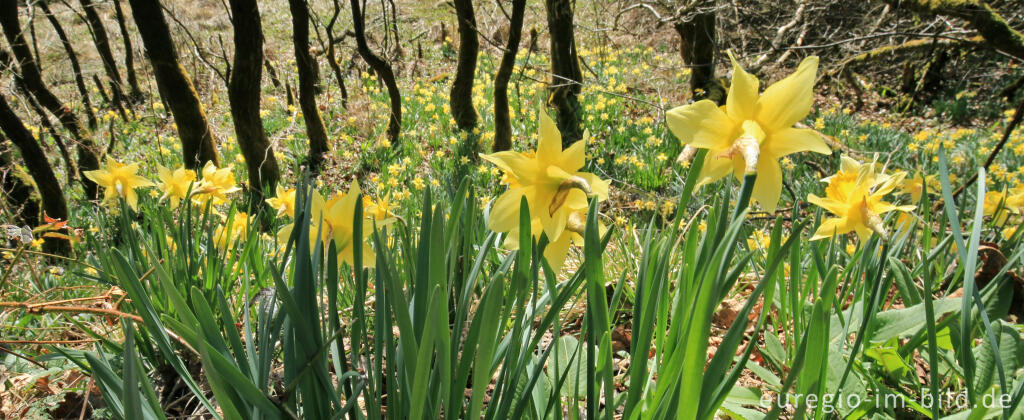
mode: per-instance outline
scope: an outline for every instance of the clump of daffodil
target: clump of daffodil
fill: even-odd
[[[739,179],[752,174],[757,175],[751,195],[768,212],[775,212],[781,193],[783,176],[778,160],[793,153],[808,151],[824,154],[832,152],[815,130],[792,127],[809,113],[813,100],[813,88],[818,62],[817,57],[812,56],[803,60],[794,73],[772,85],[759,95],[759,80],[744,70],[730,53],[734,69],[725,106],[720,107],[710,100],[704,100],[672,109],[667,114],[668,128],[686,145],[679,159],[686,162],[695,155],[697,149],[708,149],[698,181],[701,185],[716,181],[732,173]]]
[[[277,216],[279,217],[283,215],[294,217],[296,194],[296,188],[286,189],[279,184],[276,188],[276,196],[268,199],[266,199],[266,203],[273,209],[277,210]]]
[[[221,204],[227,201],[227,195],[241,189],[237,185],[231,164],[223,168],[218,168],[211,162],[207,162],[202,171],[202,177],[194,191],[196,198],[202,202],[212,201],[214,205]]]
[[[985,216],[991,216],[995,224],[1002,227],[1007,222],[1011,215],[1019,213],[1020,209],[1014,205],[1015,197],[1009,194],[1005,191],[988,191],[985,195],[983,208]]]
[[[182,167],[172,170],[161,165],[158,165],[158,177],[160,181],[158,188],[164,192],[159,200],[169,199],[172,210],[178,206],[180,201],[186,198],[190,187],[196,179],[196,172]]]
[[[580,171],[585,164],[585,152],[588,135],[563,150],[561,136],[554,122],[545,112],[541,111],[539,121],[539,137],[536,151],[525,152],[506,151],[480,156],[498,167],[503,173],[502,182],[508,185],[508,190],[495,200],[489,214],[488,227],[497,232],[515,232],[519,225],[521,199],[525,196],[530,211],[533,235],[539,238],[541,233],[547,235],[550,244],[544,254],[549,263],[556,271],[560,270],[572,238],[582,235],[588,195],[602,202],[608,198],[609,181],[600,179],[596,175]],[[506,238],[505,246],[511,249],[518,249],[518,234],[510,233]],[[572,233],[566,234],[567,228]]]
[[[334,241],[338,256],[338,260],[353,265],[354,261],[354,240],[363,241],[362,254],[364,267],[372,267],[375,263],[375,254],[369,243],[368,239],[372,236],[374,225],[381,228],[395,222],[394,218],[389,217],[380,219],[376,217],[377,211],[367,211],[364,202],[359,199],[361,192],[358,183],[353,183],[347,193],[337,193],[326,200],[318,193],[314,191],[310,198],[310,235],[311,246],[315,245],[316,238],[321,238],[325,250]],[[357,205],[364,205],[362,232],[361,238],[353,238],[355,209]],[[281,243],[286,243],[294,229],[294,223],[281,229],[278,234],[278,238]]]
[[[137,210],[138,197],[134,189],[152,186],[152,182],[147,179],[137,175],[139,163],[123,164],[108,156],[106,160],[106,166],[100,169],[84,172],[85,176],[104,189],[104,196],[103,203],[108,203],[120,197],[125,199],[130,208]]]
[[[875,163],[861,164],[848,158],[844,158],[844,169],[834,176],[822,180],[828,183],[825,197],[819,197],[813,194],[809,195],[808,201],[825,209],[835,216],[825,219],[810,240],[817,240],[851,232],[855,232],[863,243],[875,232],[884,239],[888,238],[881,216],[887,212],[896,211],[908,212],[914,209],[914,205],[904,205],[900,206],[884,201],[884,197],[903,182],[906,174],[902,172],[890,175],[880,172]],[[847,169],[857,169],[855,178]]]
[[[244,212],[237,212],[214,231],[214,243],[219,249],[223,250],[241,238],[244,238],[248,233],[249,226],[252,221],[250,216]]]

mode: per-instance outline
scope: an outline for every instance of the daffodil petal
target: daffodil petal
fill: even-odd
[[[561,168],[568,172],[575,172],[582,168],[585,164],[585,158],[586,144],[587,140],[585,135],[584,140],[577,141],[561,152],[561,158],[558,164]]]
[[[771,134],[762,146],[765,153],[769,154],[775,158],[780,158],[795,153],[807,151],[824,154],[831,154],[831,150],[827,145],[822,137],[816,132],[810,129],[787,128]]]
[[[758,170],[757,175],[752,192],[752,197],[763,207],[766,212],[772,213],[777,209],[777,205],[781,195],[782,185],[782,173],[778,162],[773,159],[761,159],[758,163]]]
[[[541,110],[539,120],[540,136],[538,140],[537,152],[537,158],[544,161],[551,162],[555,161],[562,154],[562,137],[555,123],[547,113]]]
[[[818,65],[818,59],[815,55],[804,59],[800,64],[795,72],[767,88],[757,101],[754,114],[758,122],[769,132],[776,132],[791,126],[805,117],[809,112],[813,103],[813,86]]]
[[[490,210],[488,222],[488,227],[495,232],[508,232],[518,227],[521,201],[524,196],[527,192],[531,192],[533,187],[520,187],[509,189],[495,200]]]
[[[715,156],[714,154],[708,153],[702,166],[699,178],[698,185],[703,185],[711,183],[724,177],[733,171],[733,163],[732,158]]]
[[[726,113],[734,120],[741,121],[753,118],[755,107],[758,97],[759,82],[757,78],[746,72],[730,52],[729,56],[733,66],[733,73],[729,90],[726,102]]]
[[[544,251],[544,256],[550,266],[555,273],[560,272],[567,257],[571,242],[571,232],[566,231],[557,239],[548,244]]]
[[[680,141],[693,147],[709,149],[713,151],[728,149],[731,145],[732,139],[735,129],[735,122],[713,102],[708,100],[703,100],[695,103],[678,107],[667,112],[666,121],[670,130]]]

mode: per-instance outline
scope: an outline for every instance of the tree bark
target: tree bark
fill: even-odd
[[[298,72],[299,84],[299,104],[302,111],[309,142],[309,151],[308,162],[311,172],[315,174],[319,172],[329,151],[328,147],[326,129],[320,115],[319,109],[316,102],[316,96],[319,91],[319,74],[318,65],[309,50],[309,12],[306,0],[289,0],[293,26],[293,44]]]
[[[0,24],[16,59],[24,85],[47,111],[56,116],[64,128],[70,132],[77,142],[78,167],[80,171],[94,170],[99,168],[99,150],[95,145],[90,134],[77,117],[44,83],[39,68],[30,51],[23,35],[18,18],[17,1],[0,1]],[[83,185],[86,195],[90,199],[96,199],[98,191],[96,184],[80,173],[80,179]]]
[[[526,0],[513,0],[510,19],[509,38],[494,80],[494,116],[495,136],[492,148],[494,152],[502,151],[511,149],[511,122],[509,112],[509,106],[508,85],[513,72],[521,38],[526,5]]]
[[[894,7],[902,7],[920,13],[951,16],[965,20],[993,47],[1024,61],[1024,34],[1016,30],[994,9],[983,1],[979,0],[883,0]]]
[[[357,50],[362,58],[370,66],[385,85],[389,94],[391,113],[387,133],[392,146],[397,145],[401,129],[402,112],[401,107],[401,95],[397,85],[393,69],[390,64],[372,52],[368,46],[365,31],[365,24],[359,0],[350,0],[354,32],[357,44]]]
[[[239,145],[246,162],[249,182],[250,210],[258,210],[264,207],[266,193],[272,193],[279,179],[279,167],[272,147],[266,135],[260,113],[260,99],[263,62],[263,35],[257,0],[229,0],[233,18],[234,46],[235,53],[229,85],[229,98],[232,117]]]
[[[452,85],[449,98],[450,110],[458,128],[464,131],[471,131],[477,124],[478,116],[473,104],[473,89],[476,65],[479,49],[479,42],[472,0],[454,0],[453,4],[456,12],[460,42],[455,76]]]
[[[717,47],[716,22],[716,14],[712,11],[700,11],[688,21],[678,21],[673,25],[680,37],[680,48],[681,58],[691,71],[690,80],[690,87],[692,98],[696,100],[708,99],[721,105],[725,101],[726,93],[724,86],[715,79],[715,58]]]
[[[122,82],[116,62],[110,46],[108,36],[102,21],[95,9],[95,5],[92,0],[79,0],[84,10],[86,22],[91,31],[97,51],[100,56],[105,72],[110,80],[111,84],[111,97],[116,107],[123,107],[126,103],[122,87]]]
[[[1,194],[9,210],[13,215],[12,221],[16,220],[20,225],[34,227],[41,225],[39,216],[41,211],[39,197],[26,173],[15,164],[13,154],[7,144],[9,140],[1,134],[2,141],[0,145],[0,182]]]
[[[208,161],[220,166],[208,122],[192,82],[179,62],[169,28],[163,16],[159,0],[129,0],[132,14],[152,66],[160,94],[167,103],[175,120],[182,143],[184,165],[192,169],[199,169]]]
[[[130,95],[133,100],[142,100],[143,94],[139,86],[134,65],[134,51],[130,32],[128,31],[127,24],[121,5],[121,0],[113,0],[117,19],[124,46],[124,58],[126,75],[130,90]]]
[[[574,6],[572,0],[545,0],[549,30],[552,80],[550,89],[549,105],[555,108],[557,126],[561,132],[563,147],[570,145],[581,139],[583,135],[580,113],[579,95],[581,90],[582,74],[580,67],[575,43],[573,22]]]
[[[0,93],[0,128],[18,149],[29,173],[36,184],[42,204],[43,209],[48,216],[64,220],[68,219],[68,211],[66,202],[60,185],[43,150],[9,105],[5,97]],[[53,238],[48,238],[45,244],[48,251],[66,253],[71,247],[67,242]],[[34,227],[38,225],[38,221],[30,227]]]
[[[62,26],[57,18],[53,15],[45,1],[42,1],[37,3],[42,10],[58,37],[69,59],[74,75],[76,86],[82,99],[88,123],[90,129],[95,129],[98,123],[95,113],[93,110],[90,97],[77,55],[72,46]]]
[[[332,0],[334,9],[333,14],[326,28],[328,40],[327,47],[327,54],[328,62],[334,73],[339,86],[341,97],[341,102],[342,108],[347,110],[348,100],[348,94],[344,80],[344,76],[336,56],[336,51],[335,44],[341,41],[334,36],[334,28],[341,11],[340,1],[336,0]]]

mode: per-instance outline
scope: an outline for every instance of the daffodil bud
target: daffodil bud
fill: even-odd
[[[553,215],[564,203],[568,197],[569,192],[575,188],[584,192],[588,197],[594,195],[589,184],[584,178],[574,175],[564,180],[559,186],[549,206],[549,215]]]

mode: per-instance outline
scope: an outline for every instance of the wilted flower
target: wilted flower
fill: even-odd
[[[767,88],[762,95],[758,94],[759,80],[744,70],[730,54],[734,69],[725,107],[720,107],[710,100],[703,100],[670,110],[667,114],[667,123],[673,134],[686,144],[680,159],[691,159],[697,149],[708,149],[698,182],[705,184],[718,180],[731,172],[740,180],[746,175],[757,173],[757,177],[751,195],[769,212],[775,211],[782,190],[782,174],[778,159],[793,153],[806,151],[827,154],[832,153],[819,134],[812,130],[792,127],[809,113],[813,100],[813,87],[818,61],[814,56],[804,59],[794,73]]]
[[[108,203],[122,196],[133,210],[137,210],[138,197],[135,189],[154,185],[151,181],[137,175],[139,163],[123,164],[108,156],[106,160],[106,167],[101,169],[83,172],[85,176],[104,189],[104,196],[103,203]]]

